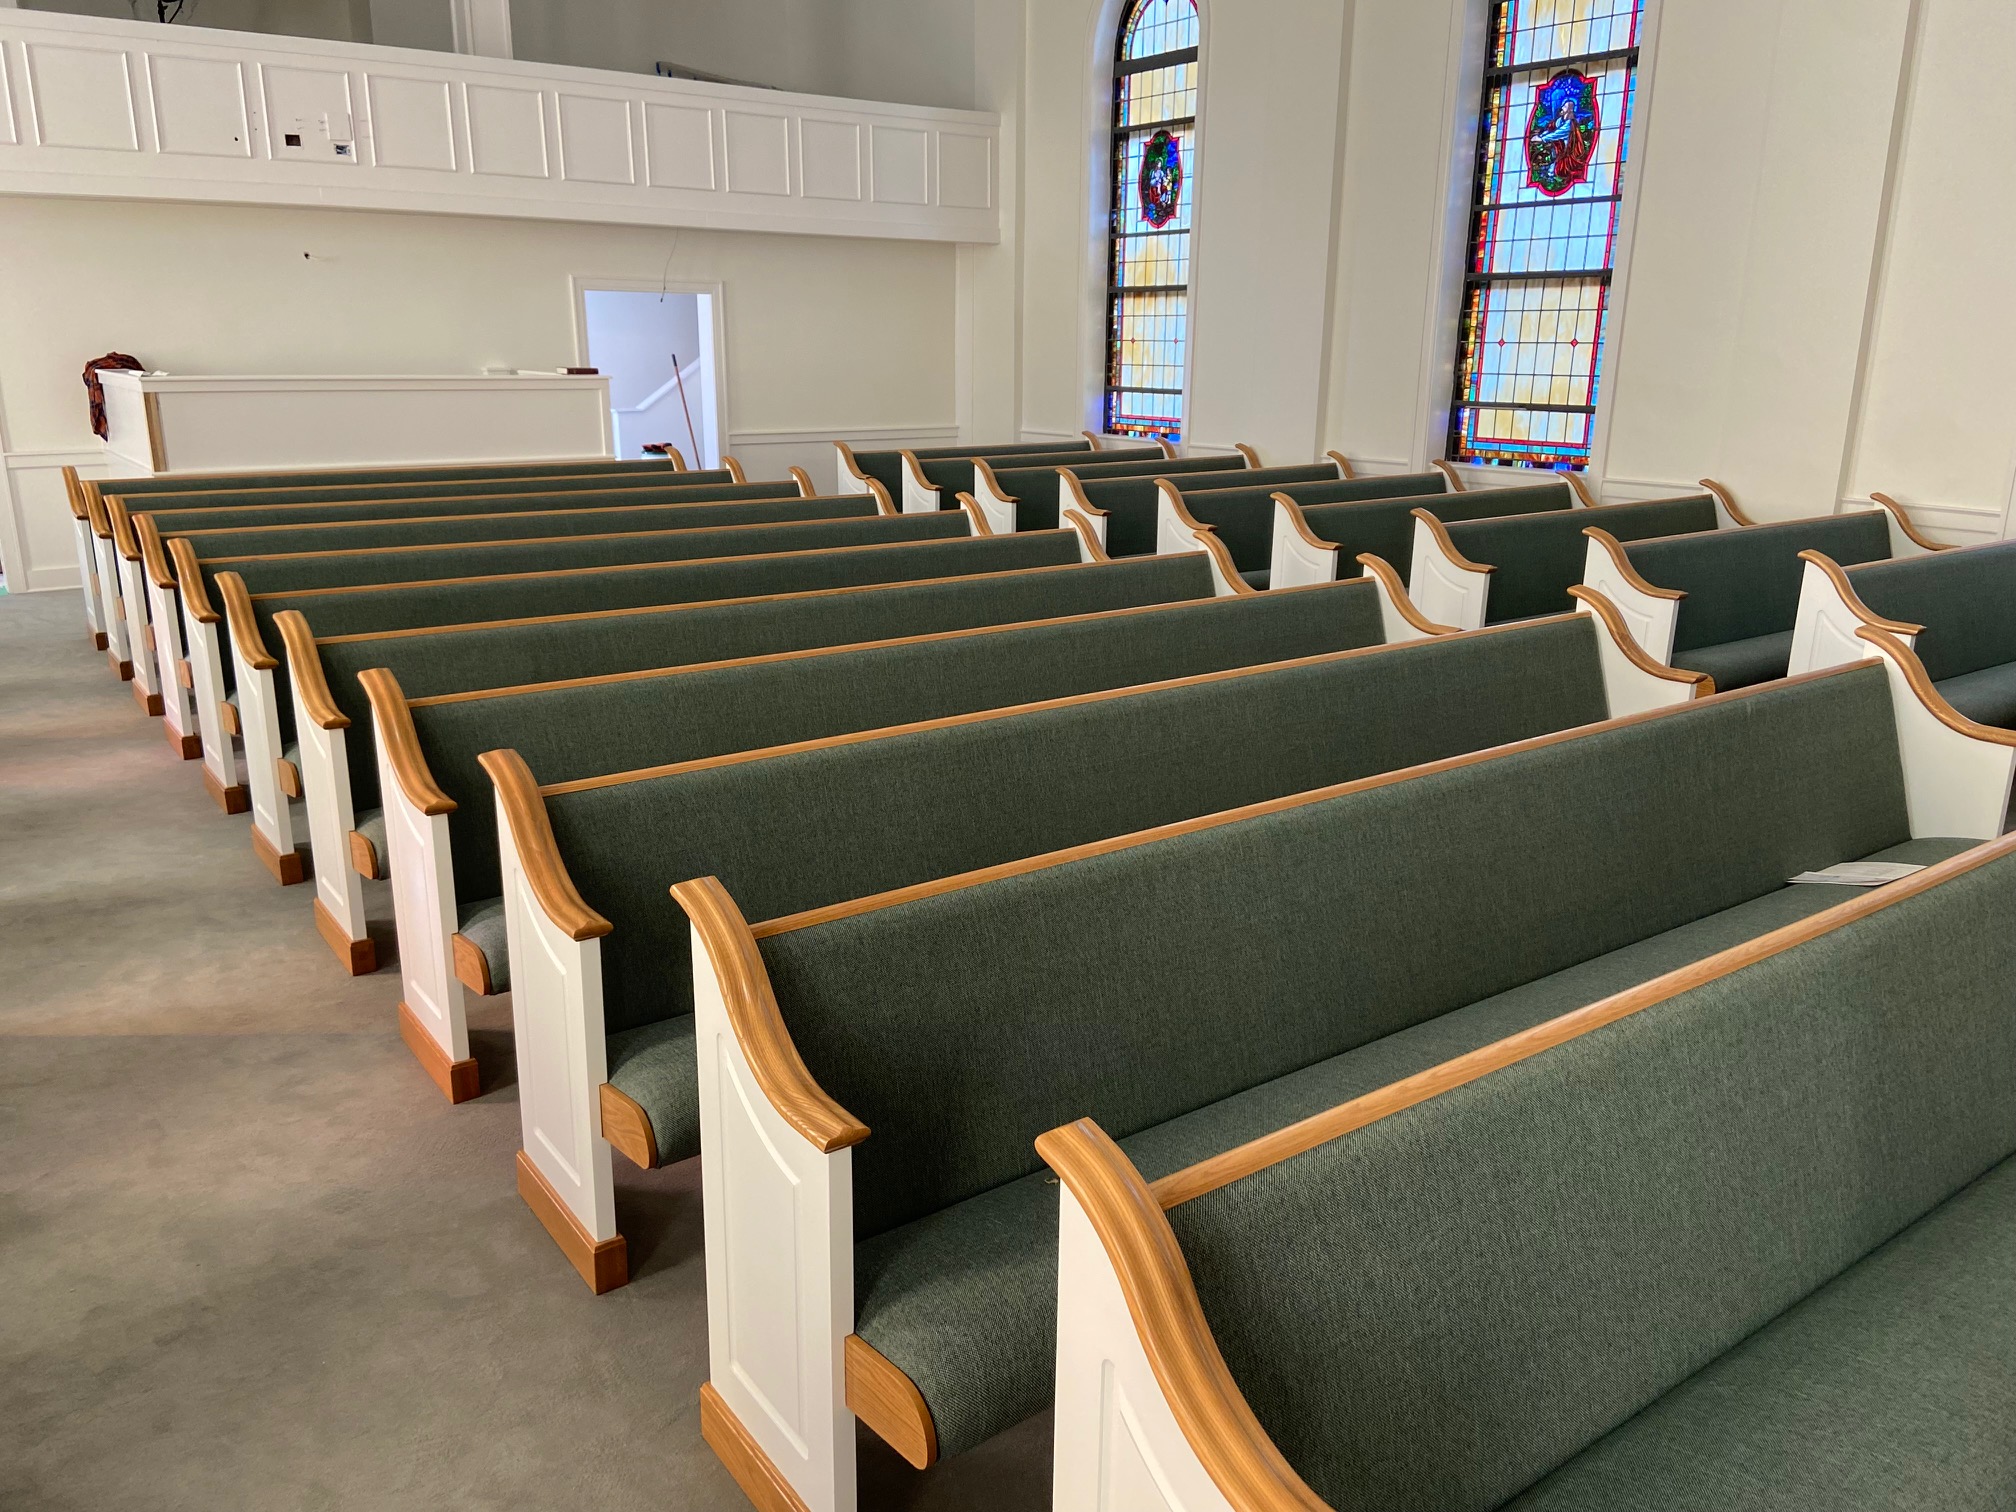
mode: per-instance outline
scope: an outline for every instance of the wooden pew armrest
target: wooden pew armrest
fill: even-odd
[[[1338,471],[1338,478],[1345,481],[1354,480],[1357,476],[1347,456],[1341,452],[1333,449],[1325,453],[1326,459],[1334,463]]]
[[[359,674],[359,682],[373,710],[386,766],[390,767],[405,799],[424,816],[443,815],[457,811],[457,803],[435,782],[420,746],[409,705],[394,675],[386,668],[371,668]],[[481,758],[488,770],[488,758]]]
[[[993,534],[1013,534],[1017,527],[1017,504],[1014,498],[1007,495],[993,466],[984,459],[975,458],[975,492],[971,496],[988,519]]]
[[[1103,563],[1111,560],[1104,548],[1104,534],[1106,522],[1106,511],[1096,511],[1094,516],[1089,516],[1074,507],[1063,511],[1062,525],[1077,532],[1080,539],[1081,561]]]
[[[838,461],[838,485],[842,492],[868,492],[871,480],[861,467],[851,445],[845,441],[835,440],[833,444],[836,450]]]
[[[1874,505],[1886,513],[1890,530],[1891,557],[1902,558],[1955,549],[1949,545],[1933,541],[1918,531],[1905,510],[1892,496],[1882,492],[1874,492],[1870,496]]]
[[[1609,532],[1599,527],[1587,527],[1583,532],[1588,541],[1582,584],[1604,597],[1629,629],[1629,636],[1654,663],[1670,663],[1680,607],[1686,596],[1680,591],[1658,587],[1645,580],[1629,560],[1625,547]]]
[[[1718,528],[1745,528],[1755,523],[1738,505],[1731,490],[1725,485],[1711,479],[1699,479],[1699,486],[1714,498],[1719,516]]]
[[[108,503],[107,512],[113,541],[120,555],[127,560],[137,562],[141,560],[141,546],[135,531],[132,518],[123,500],[115,498]]]
[[[1275,507],[1270,560],[1270,588],[1275,589],[1335,581],[1339,576],[1340,546],[1316,536],[1308,527],[1299,506],[1286,493],[1276,492],[1271,496]]]
[[[809,498],[817,496],[817,490],[808,472],[802,467],[794,465],[788,469],[788,474],[798,486],[800,497]]]
[[[308,718],[323,729],[348,729],[352,721],[334,704],[314,638],[305,618],[299,611],[289,609],[275,616],[275,627],[282,641],[294,694]]]
[[[225,571],[218,574],[217,585],[225,606],[225,615],[234,646],[249,667],[263,671],[275,669],[281,664],[266,646],[258,628],[251,598],[242,578],[235,572]]]
[[[203,579],[200,564],[189,541],[181,536],[167,541],[167,551],[174,570],[176,585],[186,611],[197,622],[215,625],[223,618],[211,603]]]
[[[1444,459],[1437,459],[1430,462],[1429,467],[1443,474],[1446,484],[1446,491],[1453,493],[1467,492],[1467,486],[1453,464]]]
[[[1605,595],[1583,584],[1568,589],[1581,611],[1594,618],[1609,715],[1614,718],[1712,695],[1716,690],[1709,674],[1674,668],[1655,659],[1637,642],[1620,609]]]
[[[1492,567],[1470,561],[1457,549],[1445,525],[1425,508],[1410,511],[1416,523],[1409,580],[1411,595],[1426,616],[1465,630],[1482,628],[1486,621]]]
[[[1982,724],[1965,717],[1940,694],[1915,652],[1901,639],[1879,628],[1865,625],[1856,632],[1884,664],[1891,683],[1891,699],[1905,781],[1907,806],[1913,837],[1954,836],[1988,840],[2001,836],[2016,778],[2016,732]]]
[[[134,522],[140,543],[142,562],[151,581],[159,588],[172,590],[177,586],[175,575],[157,526],[152,516],[143,514]]]
[[[1428,619],[1414,603],[1396,569],[1382,558],[1370,553],[1361,553],[1356,560],[1374,584],[1379,597],[1385,641],[1391,644],[1455,633],[1457,628]]]

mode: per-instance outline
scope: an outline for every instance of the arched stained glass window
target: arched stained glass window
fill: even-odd
[[[1108,357],[1104,401],[1104,429],[1114,435],[1181,437],[1188,333],[1188,294],[1194,189],[1193,154],[1198,83],[1199,23],[1195,0],[1132,0],[1123,13],[1116,51],[1112,162]]]
[[[1589,462],[1634,98],[1644,0],[1492,0],[1462,321],[1448,457],[1463,462],[1550,468],[1581,468]]]

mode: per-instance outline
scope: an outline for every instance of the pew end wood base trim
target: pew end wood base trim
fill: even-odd
[[[303,848],[281,853],[255,825],[251,833],[252,849],[259,860],[283,887],[303,883],[310,876],[310,863],[308,854]]]
[[[90,634],[95,649],[102,652],[109,650],[109,638],[107,634],[101,631],[95,631]]]
[[[633,1099],[606,1081],[599,1087],[599,1131],[602,1138],[640,1169],[656,1169],[659,1164],[655,1131],[647,1111]]]
[[[228,815],[249,813],[250,805],[249,793],[244,784],[224,785],[206,766],[202,776],[206,790],[222,812]]]
[[[700,1412],[702,1437],[758,1512],[810,1512],[807,1506],[709,1382],[700,1387]]]
[[[144,713],[151,717],[161,717],[165,711],[164,699],[160,693],[147,691],[136,678],[130,684],[134,700]]]
[[[843,1342],[847,1405],[854,1415],[900,1454],[914,1469],[928,1469],[938,1458],[937,1432],[928,1406],[910,1377],[857,1335],[849,1334]]]
[[[473,1058],[457,1061],[449,1059],[404,1001],[398,1007],[399,1027],[402,1039],[428,1076],[451,1103],[456,1104],[472,1100],[480,1094],[480,1079],[477,1063]]]
[[[522,1149],[516,1157],[518,1191],[521,1197],[590,1288],[598,1296],[628,1284],[627,1243],[621,1234],[598,1242],[584,1230]]]
[[[108,663],[115,676],[122,681],[132,681],[134,675],[133,664],[130,660],[121,659],[116,652],[108,652]]]
[[[176,750],[182,760],[199,760],[202,755],[202,746],[200,734],[183,733],[164,723],[163,729],[165,738],[172,749]]]
[[[378,968],[374,942],[370,939],[351,939],[341,924],[318,897],[313,903],[313,917],[318,933],[350,976],[373,974]]]

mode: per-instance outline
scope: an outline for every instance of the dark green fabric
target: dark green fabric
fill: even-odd
[[[159,512],[266,504],[288,504],[480,494],[644,487],[718,485],[734,482],[727,471],[673,472],[662,463],[623,464],[621,470],[579,470],[573,466],[499,473],[448,468],[443,474],[401,474],[396,470],[268,475],[269,481],[206,481],[169,475],[154,479],[117,480],[115,485],[100,485],[104,497],[125,499],[133,512]]]
[[[517,686],[742,658],[1211,597],[1213,584],[1203,558],[1195,555],[993,572],[984,556],[976,575],[931,582],[900,582],[727,602],[676,603],[645,613],[588,614],[559,621],[442,628],[432,633],[360,636],[321,645],[325,681],[355,730],[370,728],[369,711],[356,675],[374,666],[391,670],[409,700],[494,686]],[[351,759],[353,803],[360,810],[379,802],[375,761]],[[302,599],[311,627],[343,622],[328,600]],[[476,805],[489,825],[494,805],[480,784]],[[1076,553],[1065,537],[998,537],[1037,543],[1052,540]],[[494,830],[477,843],[495,854]],[[450,824],[455,832],[466,819],[466,811]]]
[[[603,536],[665,530],[711,530],[739,526],[778,525],[810,520],[864,519],[879,517],[877,502],[867,495],[805,499],[794,495],[765,499],[612,506],[481,517],[453,515],[415,520],[362,520],[323,525],[260,526],[207,531],[186,537],[201,561],[234,557],[372,550],[411,546],[555,539],[574,536]]]
[[[796,481],[740,484],[729,483],[685,486],[630,484],[617,491],[606,487],[580,488],[526,487],[510,492],[475,492],[452,497],[402,497],[310,503],[177,509],[163,516],[163,535],[185,534],[200,530],[251,528],[296,524],[331,524],[354,521],[604,508],[620,505],[727,502],[738,500],[798,498]],[[134,514],[153,512],[142,508]]]
[[[489,966],[493,986],[500,992],[508,990],[508,939],[504,901],[500,896],[458,901],[457,931],[482,951]]]
[[[1376,478],[1341,479],[1331,476],[1309,481],[1228,487],[1214,484],[1200,488],[1204,480],[1186,480],[1182,490],[1186,509],[1196,518],[1215,527],[1244,575],[1270,567],[1276,492],[1303,506],[1391,498],[1407,498],[1411,507],[1421,507],[1424,497],[1443,493],[1444,475],[1439,472]],[[1356,567],[1344,576],[1358,576]]]
[[[382,808],[353,808],[353,831],[371,843],[377,862],[377,869],[372,880],[386,880],[389,876],[389,853],[386,823]],[[355,764],[375,768],[375,762],[367,757]],[[374,779],[373,792],[375,800],[376,783]]]
[[[910,1374],[931,1404],[940,1437],[967,1448],[1036,1411],[1049,1399],[1054,1365],[1057,1191],[1046,1169],[861,1243],[856,1249],[857,1333]],[[1142,1131],[1122,1143],[1132,1163],[1151,1181],[1468,1052],[1858,896],[1854,888],[1800,885],[1772,893],[1394,1034]],[[1877,853],[1878,858],[1931,864],[1967,847],[1966,841],[1916,841]]]
[[[1717,691],[1730,691],[1787,675],[1792,647],[1793,632],[1789,629],[1782,632],[1676,652],[1672,658],[1673,665],[1686,670],[1710,674]]]
[[[977,477],[973,456],[936,459],[919,458],[920,467],[927,481],[944,493],[944,505],[950,507],[956,503],[956,492],[974,492]],[[1069,467],[1082,462],[1088,454],[1082,446],[1075,449],[1029,454],[1016,454],[1012,459],[1016,468]],[[1162,458],[1161,448],[1149,446],[1103,450],[1096,455],[1110,462],[1151,462]]]
[[[1494,567],[1485,622],[1498,623],[1562,612],[1575,607],[1566,590],[1582,581],[1589,543],[1581,531],[1598,525],[1622,541],[1716,529],[1716,507],[1713,498],[1706,494],[1584,509],[1544,515],[1445,522],[1455,548],[1472,563]]]
[[[1081,454],[1093,451],[1091,443],[1045,442],[978,447],[960,446],[909,449],[921,462],[945,458],[978,457],[987,459],[1046,454],[1063,450]],[[896,501],[902,499],[903,450],[854,451],[855,464],[864,473],[882,483]]]
[[[1878,615],[1926,627],[1914,646],[1929,675],[1938,682],[2016,661],[2016,612],[2012,612],[2012,590],[2016,590],[2016,540],[1861,566],[1848,573],[1859,598]]]
[[[609,1082],[640,1105],[652,1121],[654,1140],[660,1165],[669,1165],[697,1155],[697,1142],[689,1138],[699,1120],[694,1018],[686,1015],[610,1036],[607,1042]]]
[[[1942,681],[1936,685],[1938,692],[1962,714],[1981,723],[2004,728],[2016,728],[2016,662],[1989,667]]]
[[[1056,528],[1061,517],[1059,467],[995,468],[996,480],[1006,497],[1016,500],[1016,530],[1025,531]],[[1225,471],[1239,460],[1220,457],[1158,458],[1149,461],[1088,463],[1069,467],[1090,496],[1095,493],[1091,485],[1106,479],[1168,476]]]
[[[1944,1512],[2008,1512],[2016,1498],[2016,1301],[2016,1160],[2006,1159],[1881,1248],[1607,1436],[1512,1504],[1520,1512],[1606,1512],[1619,1507],[1659,1507],[1668,1512],[1720,1512],[1729,1507],[1827,1508],[1837,1512],[1886,1512],[1900,1508],[1937,1508]]]
[[[1112,557],[1147,554],[1157,550],[1158,482],[1163,473],[1148,476],[1110,479],[1082,484],[1089,503],[1107,512],[1105,548]],[[1186,501],[1211,497],[1203,491],[1234,487],[1243,493],[1250,487],[1283,488],[1291,485],[1337,481],[1334,462],[1311,465],[1261,469],[1215,470],[1176,475]],[[1233,540],[1226,541],[1241,569],[1268,566],[1264,549],[1255,561],[1250,550],[1243,556]],[[1234,516],[1234,532],[1243,547],[1247,538],[1238,531]],[[1202,523],[1217,525],[1218,521],[1197,515]]]
[[[1654,586],[1686,593],[1679,606],[1674,648],[1676,653],[1786,633],[1793,628],[1804,568],[1799,552],[1816,549],[1844,565],[1884,559],[1889,555],[1888,517],[1873,511],[1635,541],[1624,548],[1631,565]]]
[[[746,666],[698,667],[671,675],[416,707],[415,726],[435,780],[460,805],[450,824],[457,896],[478,898],[501,890],[493,801],[479,755],[505,745],[516,748],[543,784],[672,764],[1378,644],[1382,621],[1370,586],[1345,584],[1254,600],[1208,598],[1121,614],[992,629],[950,640],[849,649]],[[682,969],[669,968],[659,940],[633,933],[604,943],[604,981],[612,1021],[635,1022],[633,1002],[667,1003],[687,1011]],[[567,852],[570,869],[586,864],[586,847],[617,847],[622,864],[642,873],[635,850],[641,836],[655,858],[661,843],[657,829],[589,829],[578,832],[585,850]],[[956,791],[968,776],[949,764],[929,780],[934,795]],[[932,840],[933,853],[961,843],[955,835]],[[723,807],[716,820],[732,826],[737,816]],[[594,812],[601,803],[555,802]],[[719,803],[733,802],[732,779]]]
[[[1549,483],[1444,494],[1429,501],[1415,495],[1383,496],[1368,500],[1320,506],[1302,505],[1304,523],[1316,538],[1339,545],[1338,576],[1351,577],[1363,574],[1356,557],[1366,553],[1389,563],[1405,583],[1410,579],[1416,508],[1428,508],[1444,523],[1557,511],[1571,511],[1575,498],[1566,483]]]
[[[1496,1507],[1711,1363],[2007,1156],[2016,1144],[2016,1025],[2007,985],[2016,974],[2016,858],[2008,858],[1252,1175],[1170,1212],[1216,1341],[1260,1422],[1312,1489],[1340,1512],[1467,1512]],[[1770,1496],[1714,1497],[1715,1458],[1748,1460],[1743,1443],[1663,1429],[1656,1414],[1625,1429],[1577,1496],[1540,1506],[1833,1508],[1824,1488],[1856,1467],[1842,1443],[1923,1462],[1916,1446],[1859,1440],[1857,1423],[1769,1389],[1799,1379],[1791,1367],[1724,1423],[1802,1412],[1825,1433],[1796,1456],[1748,1463]],[[1883,1358],[1909,1357],[1916,1307],[1899,1307],[1881,1337],[1834,1338],[1881,1378]],[[2007,1431],[1949,1468],[1963,1487],[2010,1452]],[[1703,1461],[1672,1486],[1658,1484],[1659,1450],[1687,1447]],[[1630,1475],[1641,1430],[1650,1480]]]

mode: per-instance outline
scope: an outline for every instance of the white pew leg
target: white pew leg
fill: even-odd
[[[93,551],[97,580],[106,601],[106,627],[108,660],[115,674],[124,681],[132,678],[132,654],[127,613],[119,598],[119,582],[113,542],[93,535]]]
[[[326,729],[310,718],[297,697],[295,703],[303,791],[310,839],[310,854],[320,862],[314,868],[316,930],[349,975],[369,974],[377,969],[375,948],[366,931],[362,879],[348,862],[349,836],[354,824],[348,769],[347,729]]]
[[[233,646],[239,700],[238,704],[253,822],[252,843],[255,854],[282,885],[296,885],[307,878],[307,858],[299,846],[289,800],[280,787],[278,769],[281,751],[276,688],[271,668],[252,668]]]
[[[192,695],[193,672],[188,671],[187,655],[182,636],[182,621],[176,591],[149,581],[146,588],[162,691],[164,727],[169,744],[186,760],[200,759],[202,752],[201,736],[197,729]]]
[[[108,649],[105,604],[97,577],[93,544],[95,537],[86,518],[73,517],[73,528],[87,629],[92,638],[95,648],[102,651]]]
[[[183,619],[192,677],[192,694],[202,750],[204,784],[214,800],[225,814],[247,813],[250,805],[248,790],[237,778],[236,761],[230,736],[222,721],[225,696],[221,642],[218,623],[200,621],[185,613]]]
[[[162,716],[165,709],[156,644],[159,638],[154,632],[142,564],[114,554],[120,576],[122,602],[132,606],[132,616],[127,627],[133,662],[132,683],[135,699],[149,716]]]

